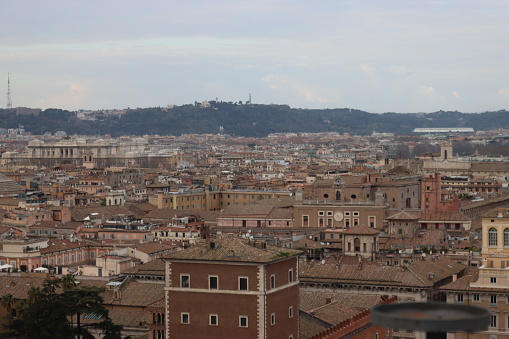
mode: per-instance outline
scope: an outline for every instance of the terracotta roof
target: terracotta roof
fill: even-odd
[[[152,254],[160,252],[164,252],[169,251],[178,247],[179,246],[162,243],[160,245],[159,243],[147,242],[148,243],[144,243],[137,245],[135,245],[135,249],[140,252],[148,254]]]
[[[348,229],[343,232],[344,234],[361,235],[377,235],[381,232],[380,231],[374,228],[368,227],[363,225],[359,225]]]
[[[74,221],[84,221],[84,218],[88,216],[93,213],[98,213],[101,218],[103,219],[109,216],[118,215],[133,216],[134,214],[127,208],[123,206],[96,206],[92,207],[77,207],[71,209],[71,219]]]
[[[1,173],[0,174],[0,195],[5,194],[15,194],[22,193],[23,189],[11,179],[9,178],[5,175]]]
[[[391,220],[416,220],[420,218],[421,216],[421,212],[419,211],[407,211],[403,210],[393,214],[387,217],[386,219]]]
[[[362,310],[367,309],[381,302],[382,301],[381,296],[377,295],[361,294],[346,294],[343,292],[336,292],[329,289],[311,290],[304,288],[299,290],[299,308],[304,311],[312,313],[316,309],[322,307],[328,303],[328,299],[332,302],[339,302],[357,310]]]
[[[49,240],[48,243],[48,247],[42,248],[40,250],[41,255],[45,255],[51,253],[63,251],[72,249],[88,247],[89,246],[87,243],[81,242],[72,242],[68,240]]]
[[[481,215],[481,218],[498,218],[500,214],[502,218],[509,218],[509,208],[505,207],[507,208],[497,208],[490,211]]]
[[[277,247],[266,245],[266,248],[262,249],[249,244],[245,241],[241,239],[232,237],[222,239],[218,239],[202,242],[195,246],[182,251],[170,253],[164,256],[165,259],[176,260],[189,260],[212,261],[240,262],[261,263],[267,263],[295,256],[301,253],[301,251],[287,248]]]
[[[294,196],[290,197],[290,196],[286,197],[283,197],[267,199],[260,199],[253,202],[251,203],[253,204],[270,205],[274,207],[284,208],[293,207],[293,206],[296,202],[296,200]]]
[[[253,204],[249,204],[247,205],[231,205],[227,207],[224,211],[219,214],[219,217],[227,217],[242,216],[265,217],[272,211],[274,207],[269,205]]]
[[[156,209],[147,213],[144,217],[144,219],[165,219],[169,221],[176,216],[182,216],[197,215],[202,219],[207,222],[212,222],[210,221],[216,222],[218,216],[220,212],[216,211],[190,210],[184,209],[179,210],[173,209]]]
[[[460,213],[452,212],[437,212],[439,213],[427,214],[423,214],[421,217],[420,222],[435,221],[470,221],[470,218],[469,218],[464,215]]]
[[[300,264],[300,282],[321,282],[354,284],[377,285],[400,286],[409,286],[425,288],[431,287],[434,283],[463,270],[465,266],[441,256],[439,260],[433,260],[428,257],[405,266],[385,266],[364,260],[361,267],[358,262],[358,257],[352,257],[353,261],[348,262],[343,260],[346,256],[342,256],[339,260],[332,257],[325,260],[324,264],[311,261]]]
[[[165,270],[165,266],[164,261],[158,259],[124,270],[121,274],[132,275],[149,275],[164,276]]]

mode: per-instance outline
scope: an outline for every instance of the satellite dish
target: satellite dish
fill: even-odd
[[[250,229],[249,228],[248,233],[251,233],[253,231]]]
[[[321,264],[325,264],[325,259],[322,259]]]
[[[402,252],[402,250],[399,250],[400,255]]]

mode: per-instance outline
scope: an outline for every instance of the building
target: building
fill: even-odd
[[[290,248],[273,247],[261,242],[248,242],[231,237],[212,240],[183,251],[171,253],[164,257],[166,268],[166,338],[284,338],[295,339],[299,338],[298,320],[298,301],[299,287],[297,255],[301,252]]]
[[[448,338],[461,339],[465,338],[478,339],[488,339],[505,337],[509,336],[509,281],[507,273],[509,266],[509,208],[498,208],[481,216],[482,222],[482,265],[478,270],[442,288],[448,303],[459,303],[483,307],[491,311],[489,328],[485,331],[474,333],[455,333]]]

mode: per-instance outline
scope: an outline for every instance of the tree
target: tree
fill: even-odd
[[[77,283],[75,279],[75,276],[71,274],[67,274],[61,278],[62,286],[63,290],[66,291],[76,287],[77,285]]]
[[[9,293],[3,296],[2,295],[1,302],[2,306],[4,307],[9,315],[12,315],[12,312],[14,304],[14,300],[13,295]]]
[[[73,276],[66,276],[61,279],[50,279],[45,281],[42,289],[34,287],[30,289],[27,300],[21,300],[19,305],[17,318],[11,318],[6,326],[7,330],[6,335],[18,338],[32,338],[36,339],[49,338],[61,339],[76,338],[81,338],[85,335],[90,335],[90,329],[96,329],[102,332],[104,339],[120,339],[121,326],[113,324],[103,304],[103,299],[100,294],[105,290],[95,287],[78,287]],[[96,321],[91,323],[81,324],[82,317],[87,314],[93,314]],[[8,305],[8,300],[13,296],[5,295],[2,299],[2,304]],[[77,318],[77,324],[72,323],[73,318]],[[58,291],[62,285],[62,292]]]

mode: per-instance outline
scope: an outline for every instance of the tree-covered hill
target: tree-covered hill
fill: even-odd
[[[33,134],[41,134],[48,132],[64,131],[70,134],[109,134],[113,136],[154,134],[165,135],[177,135],[189,133],[218,133],[223,126],[225,134],[258,137],[277,132],[321,132],[328,131],[364,135],[370,134],[374,131],[401,134],[410,134],[416,127],[471,127],[477,130],[487,130],[501,128],[509,128],[509,111],[502,111],[471,114],[457,112],[413,113],[393,113],[375,114],[353,109],[298,109],[283,105],[258,105],[218,102],[210,101],[210,107],[202,108],[199,104],[178,106],[171,108],[160,107],[129,109],[122,116],[103,117],[94,121],[80,120],[74,112],[56,109],[46,109],[36,116],[16,115],[16,110],[0,110],[0,128],[17,128],[21,126]]]

